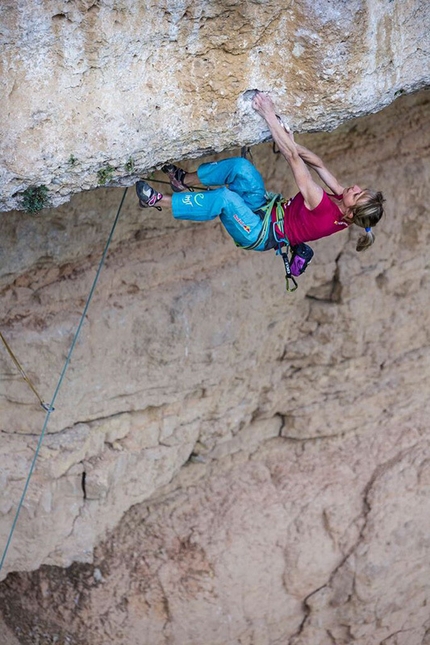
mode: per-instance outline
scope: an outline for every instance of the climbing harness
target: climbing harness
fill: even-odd
[[[303,242],[295,246],[291,246],[284,230],[284,211],[282,205],[285,201],[281,198],[272,206],[271,215],[274,236],[277,246],[276,254],[281,256],[283,261],[286,277],[286,291],[295,291],[298,287],[295,277],[299,276],[304,272],[311,261],[314,253],[311,247]],[[288,256],[288,249],[292,249],[290,259]],[[290,279],[294,286],[290,287]],[[287,205],[291,203],[290,199]]]
[[[237,246],[246,250],[253,250],[257,248],[263,241],[265,239],[272,221],[271,216],[272,210],[277,200],[281,199],[281,195],[270,193],[266,193],[266,204],[255,212],[261,217],[262,221],[262,227],[258,236],[254,243],[247,245],[242,245],[236,241],[236,246]]]
[[[299,288],[291,269],[291,262],[288,256],[288,249],[291,248],[290,244],[284,229],[284,211],[282,205],[284,201],[281,195],[274,195],[266,207],[270,216],[272,224],[274,238],[277,244],[276,253],[278,255],[282,258],[285,271],[286,289],[289,293],[294,291]],[[293,286],[289,285],[291,280]]]
[[[0,337],[6,349],[15,365],[18,369],[22,377],[36,396],[40,403],[43,409],[47,412],[50,407],[49,404],[45,403],[41,397],[33,384],[31,380],[26,373],[18,360],[9,345],[2,333],[0,331]]]
[[[286,278],[286,290],[291,293],[299,287],[295,278],[302,274],[310,263],[314,254],[312,248],[308,245],[304,243],[300,243],[296,246],[292,247],[284,230],[284,211],[282,205],[285,201],[281,194],[275,194],[267,191],[266,195],[267,203],[256,212],[262,216],[263,221],[262,228],[256,241],[252,244],[247,246],[241,245],[236,242],[236,246],[248,250],[252,250],[258,247],[265,238],[271,222],[272,226],[273,236],[276,243],[276,254],[280,256],[283,260]],[[241,156],[246,159],[248,154],[253,164],[253,160],[250,147],[244,146],[241,149]],[[290,128],[285,124],[280,116],[276,115],[279,122],[286,132],[290,133]],[[276,148],[275,142],[273,142],[272,149],[274,154],[280,154],[280,150]],[[291,258],[288,257],[288,250],[291,249]],[[287,206],[292,202],[289,199]],[[293,286],[289,285],[291,280]]]
[[[46,415],[45,420],[37,445],[36,449],[24,487],[15,515],[3,554],[0,563],[0,571],[2,570],[12,539],[21,509],[23,505],[29,485],[36,463],[49,420],[51,414],[54,409],[54,404],[62,384],[87,313],[91,301],[113,236],[128,189],[125,188],[117,213],[108,238],[92,285],[76,331],[74,336],[65,362],[52,398],[51,403],[46,409]]]
[[[254,250],[265,240],[271,225],[273,234],[276,245],[276,254],[282,258],[285,271],[286,283],[286,290],[291,293],[299,287],[295,278],[303,273],[313,257],[313,250],[306,244],[302,244],[292,247],[284,230],[284,211],[282,205],[285,201],[282,196],[283,195],[266,192],[267,203],[256,212],[262,217],[262,226],[256,241],[249,245],[242,245],[236,241],[236,246],[248,250]],[[291,259],[288,254],[289,248],[291,251]]]

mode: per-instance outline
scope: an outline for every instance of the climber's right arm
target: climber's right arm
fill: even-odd
[[[297,145],[291,132],[287,132],[275,112],[272,100],[266,95],[258,92],[253,99],[253,107],[265,120],[271,132],[272,136],[280,151],[290,166],[299,189],[303,196],[307,207],[311,210],[317,207],[320,203],[323,196],[323,189],[313,179],[306,164],[299,154]]]

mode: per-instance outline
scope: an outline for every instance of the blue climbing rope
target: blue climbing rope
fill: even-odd
[[[36,449],[21,497],[16,512],[13,522],[0,564],[0,571],[2,570],[12,539],[21,509],[24,501],[40,450],[49,420],[50,416],[54,409],[54,404],[60,389],[68,367],[92,298],[114,233],[126,195],[128,189],[126,187],[106,244],[89,294],[70,348],[56,387],[50,404],[46,407],[47,411],[43,427],[38,442]]]

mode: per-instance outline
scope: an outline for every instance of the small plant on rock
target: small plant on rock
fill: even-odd
[[[22,205],[25,211],[30,213],[34,213],[39,211],[48,206],[49,202],[48,196],[49,190],[44,184],[39,186],[33,186],[26,189],[22,194]]]
[[[115,168],[108,164],[108,165],[103,168],[100,169],[97,174],[99,184],[104,185],[110,181],[113,177],[114,172]]]
[[[125,166],[125,170],[130,174],[134,173],[135,168],[135,164],[133,159],[131,156],[126,163]]]

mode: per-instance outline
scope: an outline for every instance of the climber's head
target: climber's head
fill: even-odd
[[[383,215],[383,202],[385,201],[381,192],[367,188],[363,190],[357,185],[344,189],[343,198],[344,207],[346,207],[345,220],[355,224],[360,227],[365,229],[365,234],[358,239],[356,250],[361,251],[370,247],[373,243],[375,238],[371,228],[377,224]]]

